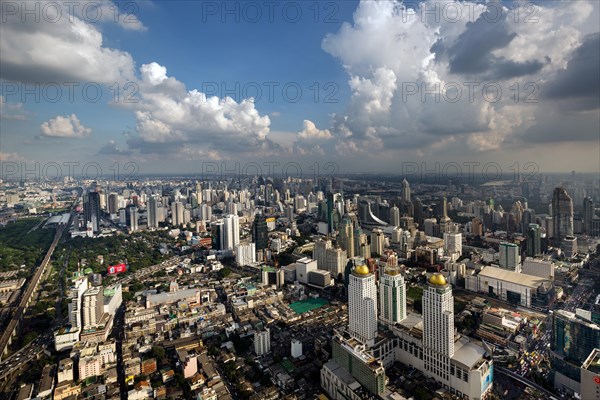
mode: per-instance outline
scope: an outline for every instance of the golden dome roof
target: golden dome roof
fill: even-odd
[[[359,275],[368,275],[370,272],[367,266],[365,265],[360,265],[355,268],[354,272]]]
[[[435,273],[433,274],[432,274],[428,281],[430,284],[434,285],[438,285],[442,286],[447,284],[447,282],[444,276],[440,273]]]

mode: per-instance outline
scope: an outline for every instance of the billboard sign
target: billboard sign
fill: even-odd
[[[113,266],[109,266],[107,270],[109,275],[111,275],[126,272],[127,266],[125,263],[121,263]]]

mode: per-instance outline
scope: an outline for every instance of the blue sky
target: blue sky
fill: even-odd
[[[477,3],[429,0],[425,5],[412,1],[403,4],[412,12],[402,11],[403,3],[390,1],[282,2],[272,8],[269,2],[87,2],[88,15],[77,9],[70,20],[66,9],[52,23],[41,13],[40,21],[22,20],[19,8],[4,8],[0,34],[2,94],[0,149],[3,162],[96,161],[106,166],[116,162],[135,161],[144,172],[193,172],[198,161],[233,162],[237,161],[292,160],[305,164],[321,160],[333,160],[346,172],[394,172],[402,161],[455,162],[492,160],[506,166],[534,161],[542,170],[597,171],[598,121],[598,49],[598,4],[592,1],[543,3],[533,8],[517,3],[487,6]],[[475,101],[453,100],[447,84],[465,92],[465,82],[478,82]],[[498,101],[488,101],[479,88],[491,84],[503,91]],[[443,89],[440,102],[433,95],[407,94],[412,89],[436,88],[439,83]],[[87,84],[92,94],[97,87],[104,95],[94,103],[84,97],[81,88]],[[36,84],[40,101],[12,89]],[[68,101],[66,82],[79,82],[74,101]],[[62,101],[51,102],[52,84],[61,87]],[[138,103],[123,103],[128,82]],[[422,8],[435,9],[442,18],[433,21]],[[233,100],[211,103],[200,94]],[[98,6],[104,12],[102,21],[93,21]],[[121,96],[117,105],[111,102],[116,86]],[[115,6],[120,8],[119,19],[114,19]],[[272,88],[273,102],[269,98],[269,84]],[[40,11],[49,3],[39,2]]]

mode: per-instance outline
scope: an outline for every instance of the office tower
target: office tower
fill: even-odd
[[[583,201],[583,230],[585,234],[590,235],[594,235],[593,228],[593,222],[595,214],[595,209],[594,203],[591,197],[585,197]]]
[[[372,230],[371,239],[371,255],[377,254],[378,255],[382,255],[383,253],[384,248],[385,238],[383,231],[380,229],[374,229]]]
[[[501,268],[508,269],[512,271],[517,271],[517,267],[520,262],[519,248],[516,244],[512,243],[505,242],[501,242],[499,246],[499,263]]]
[[[184,210],[183,203],[182,203],[178,201],[172,203],[172,225],[175,226],[179,226],[183,224],[184,222]]]
[[[119,204],[118,194],[116,193],[111,193],[108,197],[108,211],[111,216],[114,215],[118,214]]]
[[[390,210],[390,224],[394,227],[398,227],[400,224],[400,211],[398,207],[394,205]]]
[[[270,329],[268,328],[263,331],[258,332],[257,330],[254,334],[254,343],[255,355],[260,356],[269,353],[271,349]]]
[[[230,214],[223,217],[224,235],[223,249],[234,249],[238,245],[240,241],[239,236],[239,216]]]
[[[425,370],[430,372],[447,381],[450,379],[450,359],[454,354],[454,300],[451,285],[447,283],[443,275],[439,273],[433,273],[429,279],[427,289],[424,291],[422,300],[423,314],[423,341]]]
[[[224,224],[223,220],[219,220],[211,223],[212,248],[216,250],[224,250],[225,239]]]
[[[447,232],[443,234],[444,238],[444,249],[447,255],[451,256],[455,260],[459,258],[462,254],[462,233],[449,233]]]
[[[256,250],[262,250],[268,248],[268,229],[266,219],[264,215],[260,212],[256,214],[252,228],[252,239],[256,246]]]
[[[340,227],[339,237],[340,237],[339,241],[341,246],[346,252],[347,258],[351,258],[355,256],[354,243],[354,228],[350,217],[346,214],[343,218]]]
[[[122,208],[120,209],[119,210],[119,224],[124,225],[126,225],[127,221],[127,213],[126,209]]]
[[[442,210],[443,214],[439,222],[440,236],[444,237],[443,236],[444,233],[451,232],[452,230],[453,225],[451,220],[448,216],[447,211],[447,198],[443,196],[443,208]]]
[[[537,224],[529,224],[526,233],[527,241],[526,256],[533,257],[542,253],[541,248],[541,243],[540,226]]]
[[[84,197],[84,201],[83,205],[84,211],[84,227],[88,222],[92,223],[93,232],[95,233],[99,232],[100,224],[100,198],[99,193],[95,192],[88,192]]]
[[[211,206],[206,204],[202,204],[200,207],[200,212],[201,220],[204,221],[210,221],[212,217],[212,208]]]
[[[129,208],[129,222],[130,220],[129,227],[130,231],[134,232],[138,230],[139,215],[138,214],[138,208],[134,206]]]
[[[74,331],[83,327],[82,320],[82,299],[83,295],[88,288],[88,281],[87,276],[81,276],[74,280],[69,290],[69,297],[71,301],[68,306],[69,318],[69,322]]]
[[[341,201],[341,194],[337,193],[328,192],[326,205],[327,207],[327,217],[328,233],[330,234],[336,231],[340,222],[341,218],[341,213],[339,208],[339,204]]]
[[[573,205],[571,197],[567,193],[565,189],[561,187],[556,187],[553,192],[552,209],[553,225],[554,241],[556,245],[560,246],[565,237],[569,236],[573,236]]]
[[[551,340],[552,360],[552,366],[555,371],[554,382],[555,387],[566,390],[571,394],[574,392],[580,392],[581,386],[581,374],[580,367],[585,362],[588,357],[596,348],[600,348],[600,326],[593,322],[585,314],[584,310],[577,309],[577,313],[573,313],[565,310],[555,310],[552,316],[552,336]]]
[[[405,179],[403,179],[402,184],[402,199],[403,201],[410,202],[411,200],[411,189],[409,184],[407,180]]]
[[[103,314],[104,306],[103,287],[92,287],[86,291],[83,295],[83,327],[86,328],[95,326],[99,324]]]
[[[370,273],[367,265],[358,265],[352,272],[349,277],[348,297],[349,329],[351,335],[369,347],[373,346],[377,335],[377,290],[374,275]]]
[[[406,288],[404,279],[400,272],[400,267],[385,267],[383,273],[379,279],[379,297],[380,319],[385,323],[392,325],[406,318]]]
[[[148,228],[158,228],[159,224],[159,217],[158,200],[157,196],[153,195],[149,198],[147,210],[148,212]]]

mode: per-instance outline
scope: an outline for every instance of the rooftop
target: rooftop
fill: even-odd
[[[600,349],[596,348],[595,348],[584,362],[581,369],[585,369],[595,374],[599,374],[600,372]]]
[[[466,337],[462,337],[457,341],[455,343],[455,353],[451,359],[466,366],[470,369],[472,368],[482,360],[486,353],[484,347],[470,340]]]
[[[541,284],[546,283],[551,281],[540,277],[524,274],[503,269],[494,267],[487,266],[483,268],[479,274],[480,277],[487,277],[517,284],[529,287],[533,289],[537,289]]]

